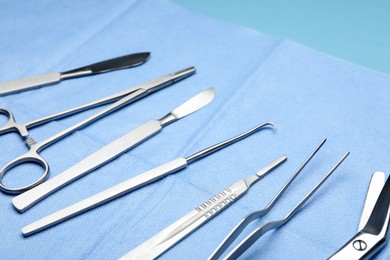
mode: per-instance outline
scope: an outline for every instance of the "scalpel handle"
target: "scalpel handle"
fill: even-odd
[[[241,197],[249,189],[245,181],[246,180],[240,180],[235,183],[213,197],[205,202],[171,225],[166,228],[162,231],[127,254],[121,257],[120,259],[132,260],[151,259],[155,259],[177,243],[179,242],[195,230],[211,219]]]
[[[23,228],[22,233],[26,236],[31,235],[42,230],[71,218],[89,210],[108,202],[148,184],[164,177],[167,175],[174,173],[187,166],[187,161],[183,158],[179,158],[127,180],[101,192],[81,201],[61,210],[39,220]]]
[[[39,185],[13,198],[12,202],[16,210],[20,212],[23,212],[46,197],[63,187],[114,159],[143,141],[159,132],[162,128],[160,122],[156,120],[151,120],[126,134],[92,154],[86,158],[58,175]]]
[[[43,86],[51,84],[57,83],[62,80],[61,79],[61,74],[58,72],[49,72],[51,73],[47,73],[25,78],[0,83],[0,96],[5,95],[21,92],[26,90],[33,89]]]

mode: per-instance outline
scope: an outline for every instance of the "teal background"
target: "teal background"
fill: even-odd
[[[250,28],[267,34],[289,38],[315,49],[360,65],[390,74],[390,0],[373,0],[369,1],[357,0],[352,1],[342,0],[324,0],[320,1],[300,0],[291,1],[287,0],[276,0],[272,1],[258,0],[201,0],[197,1],[185,0],[172,0],[175,2],[187,7],[191,10],[195,11],[242,26]]]

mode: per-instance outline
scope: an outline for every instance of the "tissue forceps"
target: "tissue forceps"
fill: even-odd
[[[252,185],[266,174],[274,169],[288,158],[284,154],[277,159],[265,167],[255,174],[245,179],[238,180],[233,184],[189,213],[154,236],[121,258],[122,259],[136,260],[137,259],[154,259],[158,257],[205,223],[210,220],[229,206],[245,195]],[[303,168],[306,164],[315,154],[321,147],[325,141],[325,139],[314,151],[305,162],[301,168]],[[338,163],[335,168],[339,165]]]
[[[303,200],[298,204],[282,219],[268,222],[257,228],[253,231],[240,242],[224,259],[236,259],[240,256],[263,235],[269,231],[281,227],[290,220],[293,216],[320,187],[330,176],[346,158],[349,154],[349,152],[342,157],[313,189],[305,196]],[[210,256],[207,260],[214,260],[220,258],[226,250],[250,223],[266,215],[293,181],[306,165],[322,146],[326,142],[325,138],[307,159],[289,179],[266,207],[258,211],[253,212],[246,216],[224,239]]]
[[[240,179],[222,191],[200,205],[190,212],[136,248],[120,258],[120,260],[138,260],[155,259],[175,245],[198,228],[210,220],[239,199],[244,196],[253,184],[275,169],[287,160],[287,155],[282,155],[253,175],[244,179]]]
[[[147,95],[164,87],[171,85],[195,72],[195,67],[191,67],[172,74],[153,80],[130,89],[108,97],[104,99],[100,99],[96,101],[74,109],[63,112],[37,121],[42,123],[72,114],[106,103],[112,102],[116,100],[116,102],[103,109],[97,113],[47,139],[37,143],[32,138],[28,138],[25,140],[30,150],[26,153],[10,162],[0,170],[0,190],[6,193],[13,194],[17,194],[23,192],[36,186],[43,182],[47,179],[49,171],[49,165],[39,154],[43,149],[56,142],[77,130],[82,128],[103,117],[121,108],[130,103]],[[16,188],[10,188],[5,186],[2,181],[6,173],[13,168],[24,163],[34,163],[42,167],[44,171],[42,175],[34,182],[28,185]],[[40,123],[30,124],[28,122],[27,126],[35,126]],[[12,127],[9,129],[17,129],[19,132],[19,127],[17,123],[17,127]],[[22,129],[21,133],[22,137],[24,132]],[[10,111],[8,115],[12,115]]]

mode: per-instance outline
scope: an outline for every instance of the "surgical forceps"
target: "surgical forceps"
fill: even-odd
[[[266,223],[257,228],[253,231],[240,242],[224,259],[236,259],[240,256],[263,235],[269,231],[281,227],[290,220],[293,216],[320,187],[330,176],[346,158],[350,154],[347,152],[332,168],[314,188],[301,200],[299,204],[294,207],[284,218]],[[240,235],[245,228],[253,221],[259,219],[268,213],[281,196],[298,175],[326,141],[325,138],[306,160],[289,179],[266,207],[258,211],[253,212],[246,216],[224,239],[210,256],[207,260],[214,260],[220,258],[224,252]]]
[[[195,73],[196,70],[193,66],[180,71],[152,80],[138,86],[124,90],[120,92],[85,104],[77,107],[41,118],[25,123],[17,123],[13,115],[10,110],[4,108],[0,108],[0,113],[8,117],[8,121],[4,126],[0,128],[0,135],[11,132],[16,132],[24,139],[28,138],[28,129],[36,127],[52,121],[67,117],[99,106],[114,102],[130,94],[138,93],[128,103],[132,102],[160,89],[173,84],[182,79]]]
[[[23,124],[16,123],[12,114],[9,110],[1,109],[0,112],[9,116],[9,121],[4,127],[0,129],[0,133],[4,133],[12,131],[16,131],[22,136],[30,149],[27,153],[15,159],[10,162],[0,170],[0,190],[6,193],[13,194],[18,194],[34,187],[45,181],[48,177],[49,169],[48,163],[39,155],[40,151],[70,134],[115,111],[149,94],[167,86],[171,85],[195,72],[195,68],[191,67],[186,69],[152,80],[140,85],[123,91],[105,98],[100,99],[72,109]],[[115,102],[99,112],[47,139],[37,143],[32,138],[28,138],[28,134],[27,129],[43,124],[47,122],[67,116],[98,106],[108,103]],[[2,181],[4,176],[8,171],[17,166],[27,162],[39,164],[44,170],[43,174],[34,182],[28,185],[16,188],[9,188],[4,185]]]
[[[286,160],[288,158],[283,155],[255,174],[245,179],[238,180],[233,184],[204,203],[200,205],[192,211],[168,227],[121,258],[122,259],[136,260],[137,259],[155,259],[198,228],[210,220],[239,199],[244,196],[253,184]],[[348,154],[346,154],[332,169],[325,177],[299,205],[298,208],[310,197],[335,170],[338,167]],[[306,164],[314,155],[322,145],[324,140],[314,151],[303,165],[302,169]],[[278,224],[273,221],[273,229]],[[292,214],[298,209],[296,208]]]

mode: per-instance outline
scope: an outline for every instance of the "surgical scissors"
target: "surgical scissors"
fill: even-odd
[[[47,179],[49,171],[49,164],[38,154],[45,148],[70,134],[115,111],[143,97],[164,87],[171,85],[195,72],[195,68],[191,67],[153,80],[135,87],[96,101],[59,113],[23,124],[16,123],[11,112],[2,108],[0,112],[4,113],[9,116],[9,120],[5,127],[0,129],[0,133],[15,131],[19,132],[21,136],[25,138],[26,143],[30,149],[27,153],[18,157],[10,162],[0,170],[0,190],[6,193],[13,194],[17,194],[23,192],[36,186],[43,182]],[[34,139],[28,137],[27,129],[43,124],[50,121],[80,112],[87,109],[115,101],[116,101],[116,102],[95,114],[47,139],[40,142],[36,143]],[[44,171],[42,175],[34,182],[28,185],[16,188],[8,188],[2,182],[5,174],[13,168],[22,164],[29,163],[34,163],[42,167]]]
[[[363,259],[370,259],[387,243],[389,226],[390,212],[390,177],[385,182],[385,174],[382,172],[376,172],[372,175],[359,225],[359,232],[343,246],[333,255],[328,260],[337,260],[348,259],[352,260]]]

